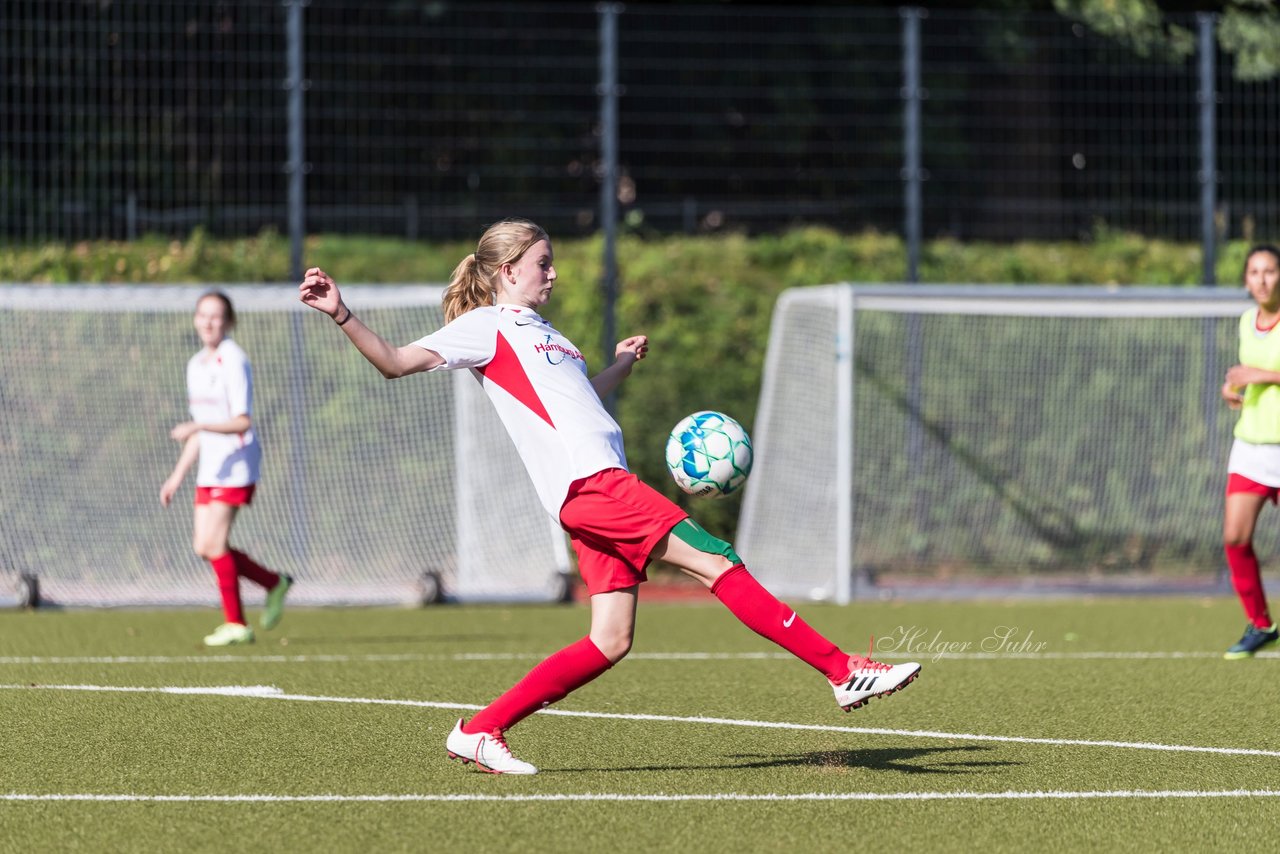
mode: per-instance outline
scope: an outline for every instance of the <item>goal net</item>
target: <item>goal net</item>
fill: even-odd
[[[779,594],[840,601],[892,592],[1031,591],[1216,586],[1222,578],[1221,527],[1226,464],[1235,416],[1218,397],[1223,375],[1236,358],[1238,316],[1252,303],[1237,288],[869,286],[834,285],[789,290],[775,307],[753,440],[757,459],[745,491],[737,544],[754,573]],[[1262,526],[1260,550],[1276,553],[1275,526]]]
[[[415,603],[429,597],[438,578],[446,595],[465,600],[548,600],[564,595],[569,559],[564,534],[542,508],[514,448],[471,372],[421,375],[387,383],[325,318],[299,304],[294,286],[228,286],[239,319],[232,336],[250,355],[254,373],[254,424],[264,447],[262,474],[253,503],[237,520],[232,540],[267,566],[299,580],[290,600],[308,603]],[[159,506],[159,491],[181,450],[168,436],[172,425],[188,419],[184,366],[199,347],[190,319],[202,287],[3,286],[0,293],[0,577],[37,576],[41,598],[67,605],[208,604],[217,600],[212,573],[190,548],[194,470],[168,509]],[[399,346],[441,326],[440,287],[344,287],[344,298],[372,328]],[[246,603],[261,602],[259,589],[242,584]]]

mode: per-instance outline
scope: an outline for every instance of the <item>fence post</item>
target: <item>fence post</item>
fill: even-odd
[[[906,283],[918,284],[920,248],[922,227],[921,104],[923,93],[920,82],[920,22],[927,12],[919,7],[905,7],[900,10],[902,20],[904,131],[904,163],[902,174],[904,185],[904,239],[907,257]],[[913,475],[918,475],[925,464],[925,434],[917,414],[923,412],[923,323],[921,315],[911,312],[905,316],[905,384],[910,416],[905,434],[905,455]],[[921,501],[915,501],[918,526],[923,530],[925,510]]]
[[[305,236],[305,204],[304,185],[306,166],[304,158],[304,92],[309,82],[304,79],[303,56],[303,10],[310,0],[282,0],[287,9],[286,38],[286,52],[287,72],[284,88],[288,91],[287,114],[287,136],[288,158],[285,169],[289,177],[288,192],[288,225],[290,237],[290,276],[295,281],[301,281],[303,269],[303,243]]]
[[[904,108],[904,163],[902,174],[904,185],[904,239],[907,255],[906,283],[917,283],[922,223],[920,111],[921,90],[920,83],[920,21],[925,12],[917,7],[905,7],[899,10],[902,22],[903,86],[901,92]]]
[[[289,177],[288,194],[288,224],[290,236],[290,276],[295,284],[301,281],[304,269],[305,209],[304,181],[307,168],[304,158],[304,94],[309,82],[304,78],[303,55],[303,11],[310,0],[281,0],[287,8],[286,36],[287,72],[285,87],[288,92],[287,119],[288,160],[285,169]],[[290,420],[290,506],[291,545],[297,559],[305,564],[309,548],[309,527],[305,496],[307,443],[306,438],[307,413],[303,313],[295,310],[290,317],[290,334],[293,353],[290,375],[289,401],[293,416]]]
[[[1206,285],[1216,285],[1216,249],[1217,231],[1215,218],[1216,208],[1216,105],[1215,66],[1216,62],[1214,36],[1215,16],[1210,13],[1197,13],[1199,52],[1199,84],[1198,91],[1201,167],[1199,173],[1201,188],[1201,236],[1203,263],[1202,282]]]
[[[1217,235],[1216,218],[1216,103],[1217,97],[1215,80],[1216,50],[1214,38],[1215,16],[1210,13],[1197,13],[1198,44],[1198,87],[1200,150],[1200,189],[1202,264],[1202,285],[1216,286],[1216,247]],[[1203,333],[1205,372],[1202,390],[1202,409],[1205,421],[1206,448],[1208,456],[1221,453],[1219,382],[1225,368],[1218,355],[1215,320],[1205,318]],[[1219,567],[1218,580],[1222,584],[1226,575],[1225,565]]]
[[[410,194],[405,199],[406,238],[411,241],[419,239],[419,209],[418,198],[416,194]]]
[[[604,352],[603,368],[612,363],[614,356],[616,326],[615,309],[618,285],[618,273],[616,252],[617,208],[618,142],[617,17],[623,4],[606,2],[597,5],[599,20],[599,56],[600,82],[597,90],[600,100],[601,161],[600,220],[603,237],[602,277],[603,311],[602,345]],[[616,405],[616,392],[610,392],[603,401],[607,410],[613,415]]]

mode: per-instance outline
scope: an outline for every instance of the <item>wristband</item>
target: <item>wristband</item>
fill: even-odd
[[[351,319],[352,313],[348,307],[348,312],[346,317],[341,321],[336,323],[337,326],[341,327]]]

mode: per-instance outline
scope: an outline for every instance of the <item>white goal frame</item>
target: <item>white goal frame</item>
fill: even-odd
[[[745,491],[737,537],[737,548],[759,579],[776,594],[844,604],[856,599],[917,591],[925,595],[959,595],[959,586],[943,582],[913,587],[873,577],[858,559],[858,527],[863,510],[856,501],[855,464],[858,453],[869,453],[857,435],[859,379],[856,369],[859,317],[870,311],[921,319],[942,315],[1024,318],[1204,319],[1188,334],[1206,336],[1206,350],[1215,349],[1218,362],[1233,358],[1238,318],[1252,303],[1239,287],[1053,286],[873,285],[845,283],[788,289],[775,304],[753,437],[756,464]],[[1195,497],[1205,503],[1206,538],[1211,546],[1220,527],[1221,499],[1217,477],[1224,478],[1232,418],[1220,401],[1209,416],[1210,453],[1221,457],[1208,463],[1215,474],[1206,493]],[[996,579],[983,589],[993,593],[1045,591],[1054,585],[1046,578],[1031,572]],[[1222,380],[1188,378],[1187,387],[1171,391],[1203,402],[1206,413]],[[1216,589],[1221,586],[1220,569],[1204,566]],[[1086,566],[1072,578],[1098,579]],[[1122,580],[1101,589],[1125,587]],[[1206,366],[1205,374],[1224,366]]]
[[[197,295],[214,288],[229,294],[240,320],[232,335],[250,355],[254,373],[254,422],[264,445],[264,473],[254,503],[237,522],[231,541],[271,568],[298,580],[290,601],[302,604],[418,604],[440,598],[468,601],[559,601],[569,597],[571,564],[565,533],[543,508],[510,439],[470,371],[423,375],[387,383],[328,321],[299,302],[293,285],[2,285],[0,291],[0,515],[8,519],[0,544],[0,578],[23,590],[35,577],[42,602],[63,605],[211,605],[217,597],[213,576],[190,548],[193,471],[168,509],[159,508],[158,489],[179,455],[168,429],[186,416],[185,363],[199,348],[190,324]],[[344,300],[398,346],[442,326],[440,285],[343,286]],[[262,602],[261,591],[242,583],[246,604]]]

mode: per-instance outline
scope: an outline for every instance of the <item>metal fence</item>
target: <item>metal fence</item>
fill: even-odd
[[[1229,59],[1214,51],[1214,18],[1205,14],[1177,21],[1200,38],[1198,55],[1179,59],[1138,56],[1057,15],[895,9],[588,4],[485,4],[414,0],[228,0],[187,4],[159,0],[7,0],[0,13],[0,241],[17,242],[187,234],[198,226],[216,234],[340,232],[427,238],[473,235],[479,224],[510,213],[531,216],[559,233],[592,234],[616,217],[625,228],[658,232],[775,229],[798,223],[965,239],[1081,238],[1108,227],[1187,241],[1274,235],[1280,222],[1276,182],[1280,153],[1268,140],[1280,102],[1280,82],[1235,82]]]

